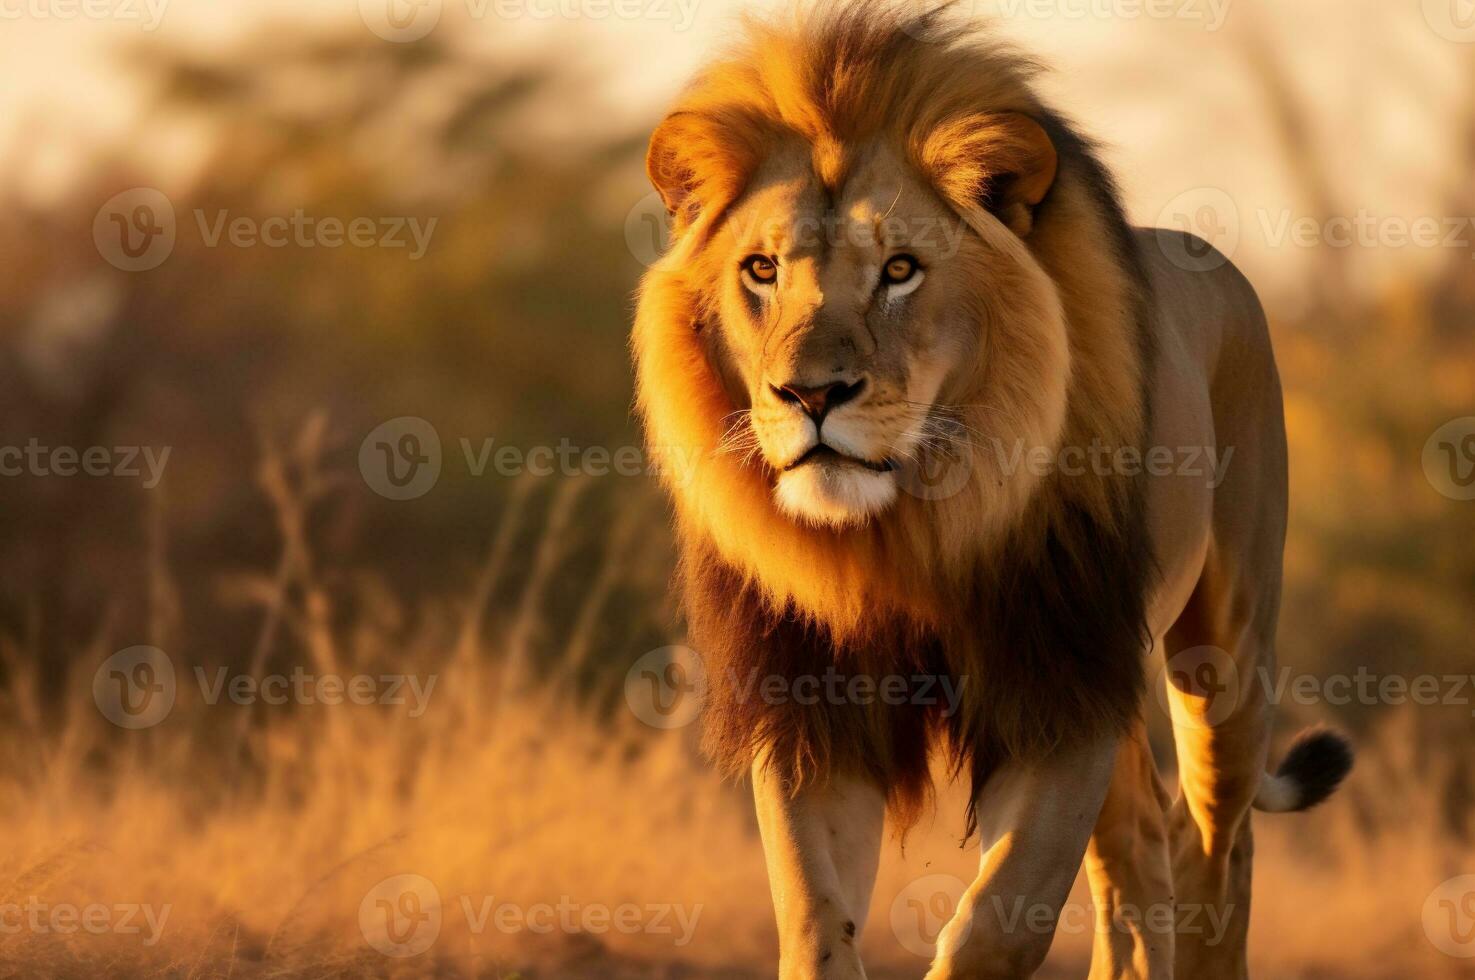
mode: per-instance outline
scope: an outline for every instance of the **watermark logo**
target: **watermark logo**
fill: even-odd
[[[173,251],[177,232],[175,214],[172,204],[162,192],[152,188],[140,187],[119,193],[104,203],[95,216],[93,224],[93,238],[100,255],[113,266],[123,271],[136,272],[151,270],[162,264]]]
[[[174,706],[176,695],[176,681],[173,663],[163,651],[151,646],[133,646],[113,654],[95,671],[92,687],[94,701],[102,715],[118,727],[135,730],[153,727],[167,718]]]
[[[403,43],[416,41],[430,33],[439,22],[442,11],[442,0],[359,0],[359,11],[361,18],[370,31],[386,41]]]
[[[1475,500],[1475,416],[1452,419],[1434,432],[1424,446],[1422,460],[1425,476],[1433,487],[1444,496],[1461,501]]]
[[[1233,657],[1225,650],[1215,646],[1206,645],[1188,648],[1176,654],[1165,662],[1154,688],[1163,710],[1172,718],[1174,725],[1189,728],[1212,728],[1229,719],[1240,702],[1241,687],[1238,669]],[[1168,691],[1170,687],[1177,692],[1177,697]]]
[[[656,729],[674,729],[687,726],[701,714],[708,687],[708,678],[701,657],[688,647],[677,645],[658,648],[641,656],[626,673],[625,698],[632,713],[642,722]]]
[[[1443,39],[1459,43],[1475,43],[1475,0],[1423,0],[1422,7],[1425,21],[1435,33]]]
[[[953,875],[939,873],[925,876],[911,882],[897,894],[890,908],[890,923],[893,934],[903,947],[919,957],[931,959],[935,954],[939,937],[944,927],[953,919],[967,887],[965,882]],[[971,928],[971,921],[964,919],[959,922],[960,933],[951,939],[961,945]]]
[[[896,483],[903,492],[923,500],[934,501],[948,499],[960,492],[969,484],[973,470],[973,448],[966,438],[945,439],[939,444],[928,443],[920,446],[907,458],[899,462],[896,472]]]
[[[371,888],[360,903],[359,922],[361,933],[372,948],[388,957],[409,958],[425,952],[438,938],[442,922],[442,913],[439,891],[430,880],[420,875],[407,873],[386,878]]]
[[[358,456],[359,469],[367,485],[378,494],[392,500],[408,500],[423,496],[435,486],[439,478],[442,460],[441,442],[436,428],[424,418],[404,416],[384,422],[369,433],[361,444]]]
[[[1239,244],[1240,222],[1237,205],[1224,190],[1212,187],[1200,187],[1178,194],[1165,205],[1158,217],[1157,227],[1184,233],[1180,235],[1157,235],[1159,246],[1166,258],[1176,266],[1186,271],[1203,272],[1219,268],[1232,257]]]
[[[1475,958],[1475,875],[1463,875],[1446,880],[1430,893],[1424,904],[1422,918],[1425,933],[1430,942],[1441,952],[1451,957],[1462,958]]]
[[[666,252],[672,242],[672,222],[663,200],[659,193],[652,191],[640,200],[628,213],[624,225],[625,242],[630,253],[639,263],[648,268],[654,266]]]

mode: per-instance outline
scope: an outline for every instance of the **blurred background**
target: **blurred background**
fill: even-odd
[[[732,32],[740,5],[724,0],[89,0],[19,0],[0,6],[0,789],[9,820],[0,863],[0,976],[771,977],[777,941],[748,793],[706,772],[688,713],[654,714],[635,688],[679,653],[666,514],[631,420],[627,330],[636,281],[663,246],[659,205],[643,178],[644,139],[686,76]],[[1280,652],[1280,736],[1319,720],[1351,730],[1361,753],[1349,787],[1314,815],[1259,818],[1252,959],[1262,977],[1475,976],[1475,630],[1475,12],[1466,0],[962,0],[955,14],[984,19],[1051,65],[1046,91],[1101,142],[1137,223],[1179,226],[1211,240],[1247,272],[1267,304],[1286,390],[1293,504]],[[863,943],[876,977],[919,977],[950,902],[974,868],[957,793],[944,785],[937,816],[888,849]],[[1047,971],[1082,976],[1091,940],[1089,894],[1079,887]]]

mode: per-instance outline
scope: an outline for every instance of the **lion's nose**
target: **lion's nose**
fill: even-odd
[[[866,384],[863,378],[853,382],[836,381],[818,386],[807,386],[795,384],[772,385],[775,395],[782,401],[796,404],[819,425],[829,411],[858,397]]]

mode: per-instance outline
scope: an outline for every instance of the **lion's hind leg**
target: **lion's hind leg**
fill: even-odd
[[[1178,795],[1168,813],[1175,898],[1179,911],[1174,953],[1177,977],[1234,980],[1248,976],[1247,950],[1253,846],[1250,812],[1264,771],[1271,725],[1271,706],[1265,689],[1253,682],[1260,668],[1273,669],[1273,625],[1231,622],[1222,589],[1212,587],[1213,575],[1204,577],[1187,607],[1167,636],[1163,652],[1167,656],[1166,689],[1173,725],[1179,780]]]
[[[1105,802],[1090,841],[1085,862],[1093,900],[1095,931],[1090,977],[1094,980],[1124,980],[1129,977],[1162,980],[1173,977],[1175,917],[1166,812],[1170,800],[1159,777],[1143,723],[1138,722],[1130,738],[1121,744]]]

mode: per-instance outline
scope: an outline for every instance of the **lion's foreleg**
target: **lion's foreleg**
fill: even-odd
[[[866,977],[858,953],[858,943],[875,880],[882,838],[886,800],[882,790],[866,781],[833,774],[821,785],[807,786],[794,793],[760,761],[753,767],[753,789],[779,932],[781,980],[850,980]]]
[[[1139,721],[1130,739],[1121,743],[1107,796],[1090,841],[1085,862],[1094,903],[1095,934],[1090,977],[1094,980],[1144,979],[1163,980],[1173,977],[1175,916],[1169,843],[1165,811],[1170,802],[1160,780],[1143,723]]]
[[[956,914],[939,935],[938,953],[927,980],[974,980],[1030,977],[1043,963],[1111,781],[1118,739],[1110,738],[1063,750],[1035,764],[1010,763],[994,773],[983,786],[976,806],[982,855],[980,875],[960,899]]]

